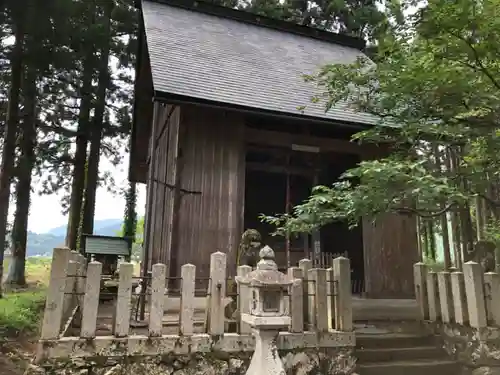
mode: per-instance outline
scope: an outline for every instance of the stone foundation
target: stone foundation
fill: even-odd
[[[481,330],[474,329],[467,326],[452,324],[435,326],[436,332],[443,341],[443,346],[449,355],[464,365],[464,370],[463,375],[500,375],[500,328],[489,327]]]
[[[251,352],[232,353],[213,352],[209,353],[199,353],[188,355],[168,355],[149,357],[134,357],[82,359],[53,362],[49,365],[30,366],[25,375],[240,375],[244,375],[252,354]],[[280,351],[280,356],[283,362],[287,375],[350,375],[354,373],[355,365],[355,359],[352,354],[352,349],[344,348],[329,348],[325,349],[308,349],[288,351]]]

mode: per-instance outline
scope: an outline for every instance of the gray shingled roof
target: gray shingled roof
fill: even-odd
[[[145,28],[155,91],[198,99],[298,115],[300,106],[307,106],[303,114],[319,118],[368,124],[373,124],[376,120],[373,116],[354,112],[341,105],[325,113],[324,104],[312,104],[309,99],[319,91],[313,84],[304,82],[302,75],[313,72],[326,63],[348,63],[363,55],[359,50],[308,37],[163,4],[145,0],[142,5]]]

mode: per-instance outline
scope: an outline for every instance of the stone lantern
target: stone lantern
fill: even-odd
[[[265,246],[259,253],[260,260],[257,264],[256,269],[245,276],[236,276],[236,283],[250,287],[251,297],[249,313],[241,313],[241,320],[251,326],[256,340],[255,350],[248,369],[245,375],[258,375],[267,374],[280,375],[285,374],[284,368],[277,351],[276,340],[281,329],[288,327],[291,321],[285,301],[285,292],[292,283],[292,279],[280,272],[274,260],[275,256],[274,252],[269,246]]]

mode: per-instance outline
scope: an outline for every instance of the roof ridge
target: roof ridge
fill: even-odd
[[[140,10],[142,1],[148,1],[176,7],[220,17],[258,26],[273,29],[280,31],[303,36],[357,49],[363,52],[367,44],[361,38],[330,32],[307,26],[256,14],[206,2],[205,0],[135,0],[137,6]]]

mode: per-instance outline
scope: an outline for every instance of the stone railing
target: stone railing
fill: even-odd
[[[42,324],[41,337],[51,339],[66,335],[71,323],[82,309],[83,303],[83,293],[85,285],[85,277],[87,270],[87,261],[85,257],[76,251],[71,251],[66,248],[54,248],[50,274],[49,288],[46,300],[44,319]]]
[[[455,323],[463,325],[469,325],[473,328],[480,329],[489,326],[500,326],[500,275],[492,272],[484,273],[480,264],[473,262],[468,262],[463,265],[463,272],[431,272],[425,264],[417,263],[414,268],[416,295],[420,311],[421,320],[436,321],[447,323]]]
[[[434,332],[439,335],[447,352],[472,370],[464,373],[482,374],[491,373],[491,367],[497,367],[500,374],[500,309],[500,274],[491,272],[485,273],[480,264],[473,262],[468,262],[463,265],[463,271],[451,272],[431,272],[424,263],[415,263],[414,270],[416,294],[421,319],[429,323]]]
[[[146,317],[144,324],[139,328],[130,322],[133,315],[135,278],[133,263],[123,263],[119,264],[119,276],[116,293],[111,304],[102,302],[102,264],[98,262],[85,263],[80,256],[66,249],[54,249],[53,264],[41,337],[36,362],[69,358],[83,358],[127,356],[154,356],[166,354],[186,355],[190,353],[225,352],[232,353],[252,351],[255,345],[250,326],[239,319],[240,315],[246,313],[253,296],[250,289],[238,284],[236,299],[238,308],[228,317],[228,303],[232,300],[226,291],[228,279],[226,274],[227,260],[225,253],[217,252],[211,255],[209,287],[203,296],[194,286],[201,280],[196,278],[196,266],[189,264],[182,266],[179,293],[174,296],[169,295],[169,283],[180,280],[172,280],[167,277],[167,267],[164,263],[153,265],[147,290]],[[334,259],[331,269],[312,268],[312,260],[302,259],[298,266],[288,269],[288,276],[295,280],[285,297],[285,303],[290,320],[290,326],[279,334],[277,345],[280,350],[305,350],[312,348],[347,350],[347,356],[343,355],[342,363],[350,363],[350,351],[354,346],[351,298],[350,264],[348,259],[341,257]],[[106,314],[110,310],[112,315],[110,332],[102,334],[99,327]],[[238,276],[244,276],[253,270],[248,266],[239,266],[237,272]],[[228,323],[231,319],[236,321],[236,331],[228,332]],[[65,311],[70,310],[78,319],[71,318]],[[177,321],[173,328],[171,323],[168,319]],[[170,323],[170,331],[165,329]],[[198,315],[202,313],[201,323]],[[172,309],[178,313],[172,315]]]

